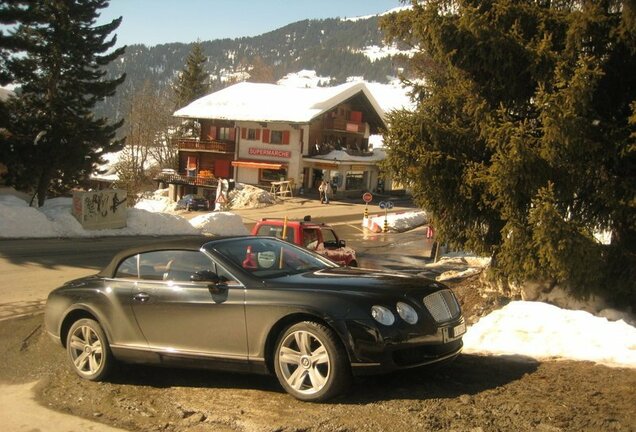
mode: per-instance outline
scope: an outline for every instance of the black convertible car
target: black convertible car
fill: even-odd
[[[408,275],[339,266],[319,255],[271,237],[240,236],[196,239],[150,245],[121,252],[98,274],[69,282],[50,293],[46,306],[45,321],[47,331],[65,347],[73,368],[81,377],[91,380],[104,380],[116,361],[211,368],[256,373],[275,373],[283,388],[298,399],[310,401],[325,400],[343,392],[350,383],[352,374],[375,373],[420,366],[452,359],[461,351],[465,324],[456,298],[448,288],[427,279]]]

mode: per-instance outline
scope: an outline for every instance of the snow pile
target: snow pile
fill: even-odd
[[[426,224],[428,219],[425,211],[414,211],[413,212],[387,213],[386,217],[387,227],[389,231],[398,232],[403,232],[417,227]],[[363,223],[366,228],[374,232],[382,232],[385,220],[385,214],[371,216],[368,218],[364,218]]]
[[[278,201],[275,196],[268,192],[255,186],[239,183],[233,191],[229,192],[230,208],[236,209],[255,208],[259,208],[274,204]]]
[[[217,235],[245,235],[249,234],[248,230],[245,227],[240,216],[230,212],[213,212],[198,216],[190,220],[190,224],[201,231],[202,234]]]
[[[35,208],[29,207],[25,201],[12,195],[0,195],[0,238],[13,238],[32,237],[36,238],[49,237],[56,237],[58,234],[54,227],[43,213],[39,211]]]
[[[134,207],[152,212],[163,212],[167,213],[175,210],[176,203],[170,200],[168,196],[168,188],[163,189],[159,189],[149,194],[143,194]]]
[[[440,258],[437,262],[426,264],[426,269],[434,269],[439,268],[442,272],[435,279],[439,281],[444,281],[452,279],[464,278],[481,273],[490,263],[491,257],[480,257],[461,252],[463,253],[454,253],[446,254]]]
[[[538,302],[515,301],[483,318],[467,330],[464,339],[464,353],[482,353],[500,355],[521,355],[541,359],[561,358],[575,360],[587,360],[610,366],[636,368],[636,329],[622,321],[612,322],[584,311],[565,310],[549,304]]]

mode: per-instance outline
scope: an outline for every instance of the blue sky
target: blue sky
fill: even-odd
[[[151,0],[111,0],[108,8],[102,10],[100,21],[106,22],[123,15],[123,22],[116,31],[119,45],[141,43],[151,45],[173,42],[189,43],[198,40],[209,40],[259,35],[303,19],[320,18],[354,17],[377,14],[402,5],[398,0]]]

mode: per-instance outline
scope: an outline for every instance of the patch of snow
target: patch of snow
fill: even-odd
[[[196,217],[190,220],[190,224],[201,231],[202,234],[217,235],[245,235],[250,234],[242,221],[242,218],[238,215],[230,212],[211,212]]]
[[[623,321],[612,322],[584,311],[567,310],[548,304],[539,302],[513,301],[504,307],[489,314],[470,327],[464,337],[464,352],[500,355],[519,355],[532,357],[538,359],[557,359],[586,360],[610,366],[636,368],[636,329]]]
[[[237,183],[236,188],[229,193],[229,206],[234,209],[257,208],[265,207],[277,203],[277,198],[269,192],[254,186],[246,184]]]

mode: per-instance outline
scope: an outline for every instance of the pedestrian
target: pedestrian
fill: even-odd
[[[324,201],[325,204],[329,204],[329,197],[332,193],[332,190],[330,182],[326,180],[323,180],[322,187],[323,185]]]
[[[320,197],[320,201],[322,205],[325,201],[325,180],[321,181],[319,186],[318,189]]]

